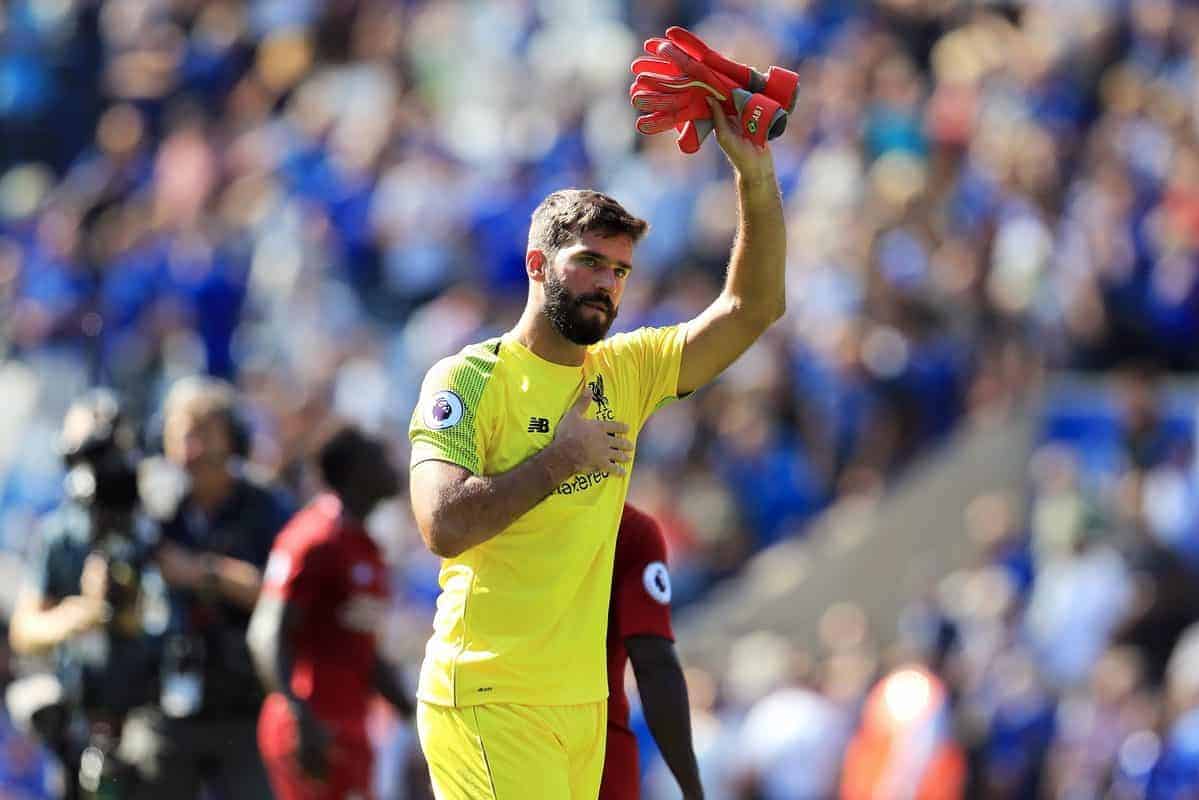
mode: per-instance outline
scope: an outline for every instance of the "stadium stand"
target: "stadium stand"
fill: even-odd
[[[723,161],[713,145],[684,160],[667,136],[637,137],[626,98],[627,65],[643,38],[682,23],[751,63],[796,65],[802,75],[799,106],[785,136],[773,144],[789,221],[789,314],[715,386],[657,416],[643,436],[631,498],[663,521],[670,542],[676,606],[697,604],[765,547],[794,540],[827,507],[879,494],[963,425],[1012,414],[1052,369],[1090,370],[1101,383],[1051,395],[1025,498],[993,497],[974,507],[989,546],[994,557],[947,584],[973,598],[1003,584],[1005,604],[913,610],[907,621],[956,615],[955,640],[975,666],[961,699],[973,797],[1023,797],[1036,780],[1064,797],[1090,797],[1111,783],[1128,797],[1168,797],[1199,784],[1186,738],[1195,724],[1188,608],[1155,605],[1138,588],[1175,586],[1197,556],[1190,399],[1159,413],[1145,377],[1111,378],[1128,363],[1187,373],[1199,363],[1199,7],[1185,0],[988,0],[551,2],[232,0],[11,0],[0,9],[0,566],[14,575],[37,519],[60,499],[62,473],[53,445],[66,404],[96,382],[119,388],[150,431],[168,385],[198,371],[233,380],[245,399],[255,464],[304,497],[312,492],[299,461],[318,422],[336,413],[394,441],[400,460],[419,378],[439,357],[499,331],[523,303],[523,234],[534,203],[555,187],[595,185],[653,223],[616,328],[681,321],[713,294],[732,232]],[[816,720],[842,720],[846,740],[881,657],[865,644],[876,636],[853,606],[838,606],[821,624],[835,648],[807,652],[763,634],[732,650],[742,661],[775,664]],[[691,677],[712,797],[729,797],[768,768],[721,760],[746,723],[766,730],[783,677],[738,679],[731,671]],[[391,650],[409,655],[425,639],[438,563],[421,548],[403,498],[379,511],[396,577]],[[1084,623],[1061,610],[1060,592],[1098,580],[1128,587],[1124,605],[1108,591]],[[15,747],[0,768],[0,785],[46,797],[17,734],[0,731]],[[1078,634],[1078,648],[1047,648],[1063,629]],[[785,782],[768,797],[819,796]],[[379,724],[398,750],[410,745],[406,732]],[[835,785],[839,753],[819,755]],[[649,759],[648,797],[661,781]]]

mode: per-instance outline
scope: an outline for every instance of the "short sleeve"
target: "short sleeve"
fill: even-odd
[[[281,537],[271,551],[263,573],[263,593],[285,600],[305,609],[312,607],[318,601],[323,589],[327,591],[328,587],[323,585],[327,557],[323,560],[320,546],[310,542],[298,544]]]
[[[665,542],[656,521],[640,512],[624,516],[618,536],[618,549],[624,539],[625,557],[617,556],[621,566],[617,584],[614,588],[619,617],[615,620],[621,639],[642,635],[652,635],[674,640],[670,610],[671,590],[670,575],[667,567]]]
[[[615,336],[611,339],[614,361],[621,373],[626,375],[631,384],[638,387],[640,399],[639,419],[643,422],[659,408],[678,398],[677,390],[683,349],[686,339],[686,324],[665,327],[643,327],[628,333]]]
[[[476,345],[455,356],[443,360],[431,369],[423,382],[419,400],[410,422],[409,437],[412,444],[411,466],[430,460],[441,460],[456,464],[475,474],[481,474],[485,460],[485,434],[488,429],[487,415],[483,408],[485,391],[489,385],[498,355],[498,339],[495,346]]]

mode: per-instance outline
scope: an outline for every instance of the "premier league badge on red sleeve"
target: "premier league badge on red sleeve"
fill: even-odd
[[[647,592],[654,600],[663,605],[669,605],[672,594],[669,573],[665,564],[659,560],[647,565],[643,573],[643,584]]]

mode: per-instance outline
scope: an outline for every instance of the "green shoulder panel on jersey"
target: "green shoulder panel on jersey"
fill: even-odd
[[[429,370],[422,386],[421,397],[412,417],[409,435],[413,445],[413,465],[432,458],[449,461],[478,474],[482,468],[482,454],[479,440],[479,412],[485,390],[497,364],[501,340],[497,338],[468,346],[458,353],[440,361]]]

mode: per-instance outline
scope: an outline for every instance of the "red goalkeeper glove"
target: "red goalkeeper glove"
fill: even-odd
[[[638,130],[645,134],[660,133],[673,126],[680,131],[678,146],[685,153],[694,153],[713,128],[706,97],[715,98],[725,113],[738,119],[741,135],[760,146],[769,138],[775,138],[785,130],[787,116],[777,101],[763,94],[748,92],[729,78],[696,59],[674,42],[663,39],[652,39],[646,42],[646,50],[652,55],[637,59],[630,68],[637,77],[630,89],[631,102],[640,111],[646,112],[637,121]]]
[[[682,27],[675,26],[666,30],[666,39],[682,48],[687,54],[729,79],[738,86],[752,93],[762,93],[774,100],[788,113],[793,112],[797,97],[799,77],[797,73],[777,66],[770,66],[765,75],[750,66],[732,60],[709,46],[698,36]],[[646,44],[647,52],[656,53],[658,44],[654,45],[655,51],[649,51],[650,42],[662,42],[651,39]]]
[[[666,31],[666,39],[656,38],[645,41],[645,51],[653,57],[660,56],[661,46],[668,42],[678,46],[688,55],[715,71],[722,78],[727,78],[730,84],[756,94],[761,93],[778,103],[788,114],[793,111],[797,99],[799,76],[794,72],[778,66],[771,66],[765,75],[751,67],[728,58],[705,43],[701,38],[684,28],[674,25]],[[680,148],[689,147],[684,152],[694,152],[711,131],[697,122],[685,122],[677,126],[680,131]],[[776,132],[772,128],[770,139],[782,133],[781,126]]]
[[[690,82],[686,75],[671,62],[656,58],[638,58],[630,68],[638,76],[630,88],[630,102],[641,114],[635,123],[638,131],[649,136],[674,128],[680,132],[676,144],[684,154],[697,152],[703,141],[713,130],[711,111],[705,100],[708,95],[720,100],[725,99],[721,92],[698,86],[689,86]]]

